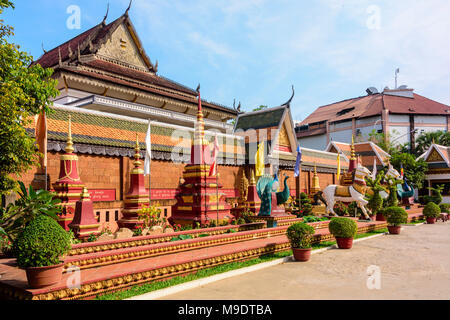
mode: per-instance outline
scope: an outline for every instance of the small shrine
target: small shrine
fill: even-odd
[[[93,203],[91,199],[87,188],[85,186],[80,200],[76,204],[75,215],[73,220],[69,227],[73,232],[76,238],[82,240],[87,239],[91,235],[97,235],[100,233],[99,228],[100,225],[97,220],[94,214]]]
[[[57,194],[56,197],[61,200],[62,211],[59,217],[58,223],[66,230],[69,231],[69,225],[73,220],[75,212],[76,202],[80,199],[83,192],[84,185],[79,176],[78,169],[78,158],[74,151],[71,126],[71,118],[69,115],[68,133],[68,137],[65,150],[65,154],[61,155],[60,160],[60,168],[59,179],[53,184],[53,188]]]
[[[259,214],[261,202],[258,196],[256,186],[256,181],[253,170],[250,170],[250,177],[251,175],[250,182],[247,178],[245,172],[245,168],[243,171],[243,175],[241,179],[239,188],[240,196],[238,200],[238,207],[231,209],[233,210],[233,214],[237,219],[243,211],[251,211],[255,216]]]
[[[143,225],[143,221],[139,220],[139,211],[145,206],[149,206],[150,202],[149,195],[145,187],[145,182],[144,171],[141,167],[142,163],[140,160],[140,150],[138,136],[136,133],[136,142],[134,160],[134,167],[131,172],[130,177],[130,188],[124,200],[123,218],[117,222],[120,228],[127,228],[133,230],[138,228]]]
[[[219,181],[219,173],[210,177],[210,171],[212,160],[208,141],[205,138],[205,133],[203,115],[200,94],[199,90],[199,98],[197,118],[194,135],[191,147],[191,161],[185,168],[183,174],[183,178],[177,192],[176,197],[177,202],[173,207],[172,212],[171,223],[183,225],[195,225],[199,223],[202,225],[208,225],[213,219],[219,223],[232,219],[231,211],[231,207],[226,201],[226,194],[220,191],[223,187]]]

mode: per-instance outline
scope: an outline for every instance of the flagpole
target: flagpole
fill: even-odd
[[[216,190],[217,204],[216,209],[217,207],[217,228],[219,225],[219,191],[218,182],[219,184],[218,175],[219,177],[217,162],[216,163]]]

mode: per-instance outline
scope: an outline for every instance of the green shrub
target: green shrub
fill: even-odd
[[[246,220],[243,218],[239,218],[237,221],[237,225],[242,225],[246,224]]]
[[[347,206],[344,203],[340,202],[336,202],[334,209],[335,213],[339,216],[345,216],[349,214],[349,210]]]
[[[53,219],[45,215],[41,215],[29,223],[19,235],[14,243],[13,248],[14,254],[17,259],[17,263],[20,268],[37,267],[43,267],[61,264],[60,258],[68,252],[71,248],[70,235]]]
[[[172,238],[171,241],[171,242],[180,241],[191,239],[192,239],[194,238],[190,235],[180,235],[180,236]]]
[[[308,196],[307,194],[302,192],[300,195],[300,199],[296,200],[299,204],[299,212],[298,217],[301,217],[310,215],[312,211],[312,206],[311,201]]]
[[[440,216],[441,212],[441,210],[439,206],[433,202],[430,202],[426,204],[423,210],[423,215],[428,218],[437,218]]]
[[[292,225],[287,229],[287,236],[291,243],[292,248],[301,249],[307,249],[311,248],[311,238],[315,233],[315,229],[305,223],[296,223]]]
[[[249,210],[247,210],[241,213],[241,218],[244,219],[245,223],[251,223],[252,221],[250,217],[256,216],[255,215],[255,214]]]
[[[445,203],[441,203],[439,206],[441,210],[441,213],[450,213],[450,204]]]
[[[338,238],[352,238],[356,235],[357,231],[357,224],[354,220],[347,218],[333,218],[330,223],[329,226],[329,230],[331,234]]]
[[[399,226],[408,222],[408,215],[406,211],[403,208],[399,207],[389,207],[384,210],[384,216],[385,216],[388,223],[389,224],[393,226]]]
[[[357,202],[353,202],[348,205],[348,212],[350,216],[355,216],[355,208],[356,210],[356,216],[360,216],[364,214],[363,213],[362,209],[358,206]]]
[[[327,218],[323,218],[314,216],[306,216],[304,217],[303,218],[303,222],[306,223],[310,223],[324,221],[328,221],[328,219]]]

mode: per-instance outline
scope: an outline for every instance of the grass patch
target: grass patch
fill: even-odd
[[[412,221],[405,224],[407,225],[415,225],[423,223],[425,223],[425,220],[415,220],[417,221]]]
[[[292,256],[292,250],[291,250],[271,254],[263,255],[257,258],[245,261],[234,262],[200,270],[195,273],[184,276],[177,276],[168,280],[149,283],[132,287],[123,291],[97,296],[95,300],[121,300],[130,298],[177,285],[188,282],[235,270],[287,257]],[[387,228],[363,234],[358,234],[354,239],[358,239],[388,232]],[[322,243],[313,244],[313,250],[316,250],[328,247],[336,244],[335,241],[320,242]]]

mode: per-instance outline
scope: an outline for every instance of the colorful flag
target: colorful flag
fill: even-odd
[[[255,156],[255,166],[256,176],[259,177],[264,175],[265,171],[265,153],[264,142],[263,142],[258,146],[258,150]]]
[[[210,168],[209,176],[216,176],[217,174],[217,159],[219,154],[220,148],[217,136],[216,134],[214,145],[212,159],[213,157],[213,162]]]
[[[341,173],[341,166],[340,155],[338,152],[337,159],[337,180],[339,184]]]
[[[404,170],[403,165],[401,162],[401,167],[400,171],[402,172],[400,172],[402,179],[404,176]]]
[[[298,177],[300,174],[300,168],[301,164],[302,154],[300,146],[298,146],[297,151],[297,157],[296,164],[294,172],[294,177]]]
[[[147,133],[145,143],[146,141],[146,154],[144,168],[144,174],[145,176],[150,175],[151,170],[150,169],[151,165],[152,153],[151,147],[152,149],[151,134],[151,121],[149,120]]]
[[[48,162],[47,153],[47,118],[44,110],[40,114],[35,116],[35,134],[36,140],[39,150],[43,155],[41,166],[44,168],[47,167],[47,160]]]

